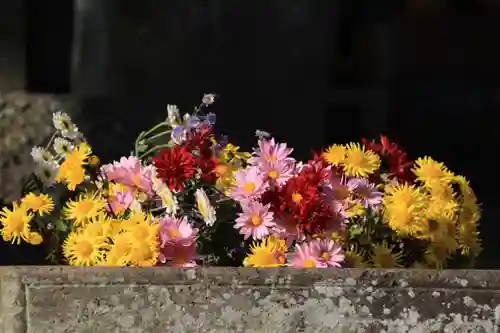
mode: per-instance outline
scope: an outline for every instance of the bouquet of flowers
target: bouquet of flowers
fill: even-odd
[[[411,161],[400,147],[382,136],[380,142],[363,139],[361,143],[337,144],[317,153],[306,163],[294,160],[286,143],[279,143],[266,132],[256,131],[258,144],[252,153],[243,152],[224,137],[214,135],[215,114],[210,111],[217,95],[207,93],[192,114],[181,115],[177,106],[167,105],[167,118],[152,128],[139,134],[131,155],[103,166],[81,133],[65,112],[56,112],[53,117],[55,132],[46,147],[33,147],[32,154],[38,169],[26,183],[22,199],[0,211],[1,234],[4,240],[19,244],[23,242],[46,247],[50,263],[83,266],[145,266],[164,265],[176,267],[190,267],[198,265],[215,265],[265,267],[426,267],[441,268],[447,265],[471,264],[481,249],[477,228],[480,212],[476,198],[466,178],[451,173],[443,164],[426,157]]]

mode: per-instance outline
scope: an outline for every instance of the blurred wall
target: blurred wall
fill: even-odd
[[[2,1],[0,8],[0,91],[4,91],[19,89],[23,89],[25,85],[25,27],[24,4],[24,0],[17,0],[15,1]]]

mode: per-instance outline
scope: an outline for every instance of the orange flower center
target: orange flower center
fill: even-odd
[[[15,232],[19,232],[19,233],[23,231],[24,223],[22,216],[21,216],[18,214],[12,214],[8,221],[9,223],[9,227]]]
[[[176,238],[181,236],[180,232],[177,230],[173,229],[169,229],[168,232],[168,233],[171,239],[172,238]]]
[[[298,192],[293,192],[292,197],[292,201],[296,203],[299,203],[303,198],[303,196]]]
[[[316,261],[313,259],[306,259],[305,261],[304,259],[303,266],[305,268],[315,268],[316,266]]]
[[[83,201],[79,203],[78,208],[79,213],[83,214],[87,214],[91,211],[94,206],[94,204],[92,201],[88,200],[87,201]]]
[[[280,253],[282,254],[278,254],[277,256],[277,260],[279,264],[284,264],[286,260],[284,254]]]
[[[262,222],[263,222],[261,217],[257,215],[252,215],[250,219],[250,221],[254,226],[258,226],[262,224]]]
[[[82,257],[86,258],[90,256],[93,250],[93,248],[91,244],[87,241],[82,241],[77,244],[76,245],[76,251],[80,257]]]
[[[273,170],[275,169],[271,170],[268,174],[269,177],[273,179],[277,179],[279,177],[279,173],[275,170]]]
[[[217,165],[215,169],[216,174],[220,177],[222,177],[226,176],[229,172],[229,167],[227,165],[223,164],[219,165]]]
[[[255,183],[251,182],[249,183],[244,184],[243,189],[244,192],[249,193],[250,193],[254,191],[256,187]]]
[[[330,259],[330,255],[326,252],[324,252],[321,256],[321,258],[325,261],[329,261]]]

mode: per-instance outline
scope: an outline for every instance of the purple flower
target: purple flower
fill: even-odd
[[[373,206],[380,204],[382,199],[382,192],[378,191],[375,185],[371,183],[365,178],[352,178],[347,182],[347,186],[353,194],[355,198],[359,200],[360,203],[366,207]]]
[[[171,133],[171,138],[175,143],[179,145],[183,143],[186,139],[187,135],[187,132],[185,127],[180,125],[173,128],[173,129]]]

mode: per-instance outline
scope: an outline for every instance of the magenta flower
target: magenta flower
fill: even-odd
[[[254,149],[254,156],[247,161],[252,165],[264,165],[265,163],[272,162],[280,161],[288,163],[295,163],[295,159],[288,157],[292,152],[293,150],[292,148],[288,148],[286,143],[281,143],[277,144],[273,138],[269,139],[265,139],[259,140],[259,147],[256,149]]]
[[[235,229],[239,229],[240,234],[243,234],[245,240],[251,237],[255,240],[259,240],[264,238],[270,234],[270,228],[274,228],[275,224],[273,220],[273,213],[269,210],[270,204],[264,206],[262,203],[255,201],[250,201],[242,204],[242,209],[243,211],[236,220]]]
[[[296,268],[324,268],[328,267],[324,260],[320,260],[317,255],[317,251],[315,247],[314,247],[309,243],[303,243],[295,245],[295,251],[292,255],[291,261],[289,265]]]
[[[113,162],[113,164],[106,164],[101,167],[101,171],[107,181],[111,181],[137,189],[148,194],[152,194],[152,190],[154,171],[153,167],[143,167],[140,161],[137,157],[131,156],[129,157],[122,157],[119,162]]]
[[[267,187],[267,183],[266,183],[264,178],[260,171],[257,167],[248,167],[238,172],[234,175],[236,183],[229,191],[228,196],[232,198],[237,201],[242,202],[259,198],[263,194]]]
[[[160,222],[159,241],[160,239],[160,250],[159,259],[161,263],[177,267],[191,267],[196,266],[196,238],[198,230],[191,227],[186,217],[179,219],[171,217],[164,217]]]
[[[310,242],[310,246],[312,253],[317,259],[320,262],[328,267],[340,267],[345,258],[343,251],[341,246],[330,239],[315,239]]]
[[[376,189],[375,184],[371,183],[365,178],[351,178],[347,183],[347,188],[354,194],[355,198],[359,200],[360,203],[366,207],[380,204],[382,200],[382,193]]]

